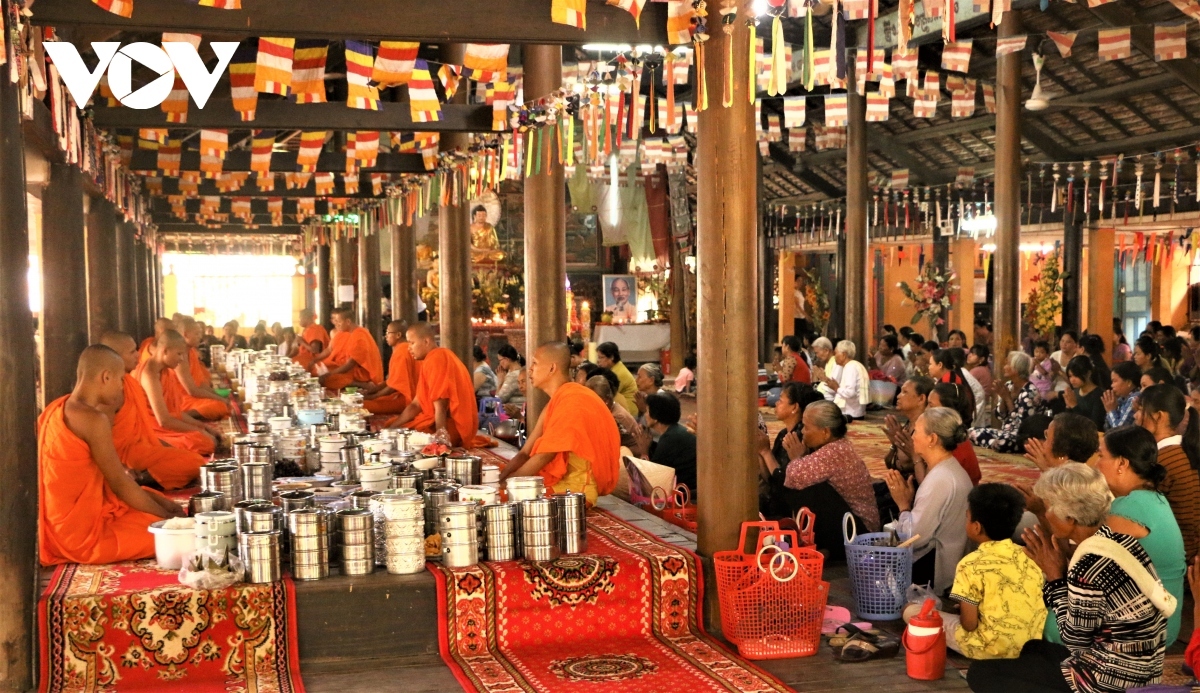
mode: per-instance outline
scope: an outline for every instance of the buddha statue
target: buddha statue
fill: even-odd
[[[481,205],[475,207],[472,211],[472,223],[470,227],[472,259],[474,263],[497,263],[504,259],[505,255],[499,248],[499,242],[497,232],[494,226],[487,221],[487,209]]]

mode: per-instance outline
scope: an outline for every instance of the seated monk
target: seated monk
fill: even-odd
[[[469,447],[482,447],[495,445],[487,436],[478,436],[478,413],[472,377],[460,359],[450,350],[436,345],[433,329],[428,323],[421,322],[408,327],[407,336],[412,356],[421,363],[415,396],[400,415],[388,423],[389,428],[406,426],[418,431],[433,433],[444,428],[454,446]]]
[[[407,323],[402,320],[395,320],[388,325],[385,335],[386,341],[393,349],[389,364],[387,380],[383,386],[373,386],[365,388],[364,407],[373,414],[401,414],[412,400],[418,383],[419,367],[418,362],[413,357],[410,346],[406,340]]]
[[[112,432],[113,441],[122,463],[131,470],[147,473],[167,491],[187,487],[197,479],[199,467],[204,464],[204,458],[195,452],[170,446],[163,438],[155,433],[156,422],[144,390],[130,374],[138,366],[138,354],[135,342],[129,335],[118,332],[108,332],[102,336],[101,343],[117,352],[125,362],[124,391],[124,403],[115,415]]]
[[[65,563],[104,564],[155,556],[154,536],[147,531],[150,524],[161,519],[183,515],[182,508],[164,497],[141,488],[132,479],[120,461],[112,440],[112,423],[115,412],[122,407],[125,370],[122,357],[104,345],[93,345],[84,350],[78,362],[76,385],[71,393],[48,404],[38,421],[39,467],[38,539],[40,563],[47,566]]]
[[[173,445],[204,455],[213,454],[221,439],[216,431],[182,411],[174,411],[168,406],[167,396],[164,392],[164,381],[169,382],[164,376],[172,377],[169,372],[186,359],[187,344],[179,333],[170,328],[160,336],[151,350],[151,358],[139,364],[133,374],[145,392],[156,422],[156,434],[167,438]]]
[[[536,350],[528,369],[532,385],[551,396],[526,443],[505,468],[501,477],[542,475],[546,486],[558,493],[572,491],[586,494],[588,505],[593,505],[598,497],[612,492],[619,476],[620,434],[610,410],[596,393],[584,386],[569,380],[570,352],[567,344],[556,342],[543,345]]]
[[[148,360],[150,356],[150,351],[157,338],[165,331],[169,329],[174,329],[174,324],[172,320],[167,318],[158,318],[154,324],[154,335],[143,340],[138,348],[139,356],[139,362]]]
[[[227,418],[230,414],[228,399],[216,394],[211,387],[211,373],[200,360],[198,348],[203,338],[203,331],[194,319],[184,315],[177,324],[181,329],[177,330],[183,335],[188,347],[187,359],[181,362],[168,377],[176,382],[171,383],[172,389],[180,391],[180,409],[197,418],[212,421]]]
[[[303,330],[295,342],[289,355],[293,360],[313,373],[312,368],[316,355],[322,353],[330,343],[330,335],[324,327],[315,321],[314,311],[304,308],[300,312],[300,325]]]
[[[340,390],[349,386],[362,387],[381,384],[383,380],[383,365],[380,351],[370,331],[357,325],[352,308],[337,308],[332,314],[335,331],[329,347],[316,357],[316,361],[323,361],[330,371],[318,378],[323,387],[334,390]]]

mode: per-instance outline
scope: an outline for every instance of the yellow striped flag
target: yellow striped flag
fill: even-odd
[[[390,87],[406,84],[411,76],[414,64],[419,47],[419,42],[389,41],[381,41],[371,72],[371,80],[381,87]]]
[[[131,17],[133,10],[133,0],[92,0],[97,6],[109,12],[125,18]]]
[[[165,128],[144,128],[138,130],[138,137],[143,140],[154,142],[160,145],[167,143],[169,130]]]
[[[300,146],[297,158],[297,164],[302,167],[302,170],[312,171],[316,168],[327,133],[324,131],[315,131],[311,132],[302,132]]]
[[[295,38],[262,37],[259,41],[255,82],[255,88],[258,92],[284,95],[288,95],[292,79]]]
[[[443,84],[445,98],[449,100],[453,99],[461,80],[460,73],[461,68],[459,66],[444,64],[439,68],[438,75],[439,81]]]
[[[463,62],[463,69],[471,71],[470,78],[481,81],[496,81],[507,75],[507,68],[510,45],[506,44],[479,44],[469,43],[465,46]]]
[[[251,171],[262,173],[269,173],[271,169],[271,162],[275,139],[275,130],[256,130],[253,134],[251,145]]]
[[[365,43],[353,41],[345,41],[345,50],[346,76],[348,86],[347,99],[347,105],[352,108],[367,110],[380,110],[378,88],[370,84],[374,61],[372,56],[371,47]]]
[[[644,7],[646,0],[606,0],[606,4],[619,7],[629,12],[634,17],[636,25],[640,28],[640,16]]]
[[[552,0],[551,13],[552,22],[586,30],[586,0]]]
[[[272,225],[277,226],[282,225],[283,217],[283,202],[282,198],[273,197],[268,199],[267,206],[272,221]]]
[[[200,171],[204,173],[206,178],[212,179],[215,178],[222,172],[224,159],[223,152],[220,156],[201,153],[200,160]]]
[[[380,135],[378,131],[359,131],[354,134],[354,158],[364,166],[370,168],[375,166],[378,157],[380,141]]]
[[[159,146],[157,157],[157,168],[161,171],[168,174],[178,174],[181,167],[181,155],[182,145],[180,140],[171,140]]]
[[[260,192],[269,192],[274,190],[275,186],[275,174],[270,172],[259,172],[256,176],[256,186]]]
[[[199,0],[199,5],[205,7],[211,7],[220,9],[235,10],[241,10],[241,0]]]
[[[514,101],[516,92],[515,86],[507,83],[497,83],[494,88],[493,101],[493,114],[492,131],[503,131],[507,125],[508,119],[508,106]]]
[[[415,62],[414,70],[409,82],[409,96],[412,122],[432,122],[441,120],[440,102],[434,89],[432,79],[426,61],[419,59]]]
[[[231,212],[234,217],[237,217],[248,223],[252,220],[251,201],[250,197],[237,197],[232,199],[231,204]]]
[[[328,49],[328,43],[320,40],[299,40],[296,44],[293,56],[292,83],[292,93],[296,104],[326,103],[325,73]]]
[[[847,98],[845,94],[837,95],[832,95],[825,96],[825,123],[826,127],[834,127],[845,126],[848,118],[847,113]]]
[[[160,107],[165,114],[168,122],[173,123],[186,123],[189,104],[189,95],[185,85],[180,77],[176,75],[174,86],[167,98],[163,101]]]
[[[315,185],[315,192],[317,196],[327,196],[333,194],[334,188],[334,177],[332,173],[318,173],[314,175]]]
[[[1131,54],[1131,47],[1130,40],[1131,34],[1129,26],[1113,29],[1102,29],[1098,31],[1098,56],[1101,61],[1110,61],[1129,58]]]
[[[258,101],[258,92],[255,87],[255,78],[257,70],[257,42],[253,39],[240,43],[229,65],[230,92],[233,106],[244,122],[254,120]]]

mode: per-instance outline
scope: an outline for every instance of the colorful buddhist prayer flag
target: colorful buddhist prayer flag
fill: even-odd
[[[951,113],[952,117],[959,118],[969,117],[974,114],[976,106],[976,79],[966,80],[966,84],[964,90],[952,92]]]
[[[845,18],[848,20],[857,20],[868,19],[871,13],[871,4],[874,3],[876,7],[876,17],[878,14],[877,8],[878,4],[878,0],[845,0],[843,3]]]
[[[895,98],[896,93],[893,66],[889,63],[884,63],[882,68],[881,75],[879,82],[879,92],[889,98]]]
[[[359,191],[359,175],[356,173],[345,173],[343,176],[343,193],[347,195],[356,195]]]
[[[460,66],[445,64],[438,69],[438,76],[439,80],[443,86],[445,98],[449,101],[454,97],[460,82]]]
[[[262,173],[270,172],[272,155],[275,142],[275,131],[265,130],[258,130],[253,133],[251,144],[251,171]]]
[[[1024,35],[997,39],[996,52],[996,56],[998,57],[1022,51],[1026,45],[1028,36]]]
[[[228,142],[228,131],[224,130],[208,129],[201,129],[200,134],[200,148],[202,155],[223,157],[229,147]]]
[[[241,0],[199,0],[199,5],[205,7],[211,7],[219,9],[237,10],[241,10]]]
[[[380,141],[380,135],[378,131],[360,131],[352,134],[354,135],[354,158],[368,168],[374,167],[378,157]]]
[[[836,78],[832,57],[832,52],[828,49],[813,51],[813,69],[815,84],[820,85],[831,85]]]
[[[295,39],[285,38],[261,37],[259,41],[255,79],[255,88],[257,92],[283,95],[288,95],[292,80]]]
[[[297,40],[293,56],[291,91],[296,104],[326,103],[325,75],[328,49],[328,43],[323,40]]]
[[[943,50],[941,67],[945,70],[964,73],[968,72],[973,43],[973,39],[962,39],[945,45]]]
[[[275,174],[270,172],[259,172],[256,176],[256,186],[260,192],[269,192],[274,190],[275,186]]]
[[[506,77],[510,44],[483,44],[469,43],[465,46],[462,68],[472,71],[468,76],[473,79],[484,81],[496,81]]]
[[[1194,19],[1200,20],[1200,3],[1195,0],[1170,0],[1171,4],[1175,6],[1181,13]]]
[[[172,90],[168,96],[162,103],[160,107],[165,114],[168,122],[173,123],[186,123],[189,104],[189,95],[186,86],[177,74]]]
[[[315,202],[315,198],[309,197],[297,198],[297,212],[296,217],[299,219],[306,219],[307,217],[314,216],[316,212]]]
[[[966,77],[961,74],[950,74],[946,76],[945,86],[946,90],[952,94],[963,91],[965,88]]]
[[[165,128],[144,128],[138,130],[138,137],[142,140],[156,143],[160,145],[165,144],[168,138],[169,130]]]
[[[913,103],[913,116],[919,118],[933,118],[936,114],[937,106],[937,102],[918,96]]]
[[[890,112],[889,99],[878,92],[873,92],[866,95],[866,114],[865,119],[869,122],[880,122],[888,120]]]
[[[131,18],[133,10],[133,0],[91,0],[95,5],[109,12],[125,18]]]
[[[924,80],[921,98],[932,102],[936,105],[940,99],[940,74],[933,70],[926,70]]]
[[[223,170],[224,152],[219,155],[206,154],[202,152],[200,156],[200,171],[203,172],[206,178],[213,179],[217,177]]]
[[[667,29],[668,41],[670,45],[679,45],[688,44],[692,41],[691,27],[695,12],[691,0],[667,0]]]
[[[509,105],[514,101],[516,92],[515,85],[504,83],[499,83],[495,85],[493,102],[493,114],[492,131],[500,131],[504,130],[507,123],[507,110]]]
[[[893,52],[893,56],[892,65],[895,79],[916,79],[918,74],[918,53],[916,49],[900,48],[896,48]]]
[[[334,190],[334,175],[331,173],[317,173],[314,175],[315,187],[315,192],[317,196],[328,196],[333,194]]]
[[[1176,25],[1155,25],[1155,61],[1183,59],[1187,57],[1187,24],[1178,24]]]
[[[825,123],[826,127],[836,127],[845,126],[847,122],[847,96],[843,94],[834,95],[830,94],[825,97]]]
[[[371,75],[371,81],[382,87],[390,87],[406,84],[411,76],[414,64],[419,48],[419,42],[392,41],[382,41],[374,62]]]
[[[1047,32],[1047,36],[1051,39],[1057,48],[1062,58],[1070,57],[1073,45],[1079,32]]]
[[[199,50],[202,38],[199,34],[186,33],[164,32],[162,35],[162,43],[177,42],[189,43],[195,49]]]
[[[248,197],[235,197],[231,202],[231,212],[233,216],[241,219],[246,222],[252,221],[252,212],[251,199]]]
[[[383,192],[383,187],[385,180],[384,174],[374,173],[369,175],[372,186],[373,195],[380,196]]]
[[[374,62],[370,46],[365,43],[347,40],[345,44],[346,77],[348,86],[347,103],[348,107],[366,110],[379,110],[380,106],[378,88],[370,84]]]
[[[1098,58],[1103,61],[1110,61],[1129,58],[1131,54],[1130,37],[1130,27],[1122,27],[1113,29],[1102,29],[1098,31]]]
[[[171,140],[159,146],[157,154],[157,168],[165,174],[178,174],[181,167],[181,155],[182,145],[180,140]]]
[[[992,0],[992,24],[998,26],[1003,20],[1003,14],[1011,10],[1011,0]]]
[[[552,0],[551,15],[552,22],[586,30],[586,0]]]
[[[909,186],[909,169],[899,169],[893,171],[891,175],[891,188],[898,190],[907,189]]]
[[[804,126],[806,119],[806,108],[807,98],[804,96],[784,97],[784,127],[789,128],[800,128]]]
[[[640,27],[640,16],[644,7],[646,0],[606,0],[606,4],[613,6],[617,6],[629,12],[634,17],[636,26]]]
[[[255,119],[258,97],[258,92],[255,85],[257,70],[257,41],[252,40],[242,42],[237,48],[229,66],[230,90],[233,108],[238,111],[242,121],[251,121]]]
[[[415,63],[414,71],[409,83],[409,96],[412,122],[432,122],[441,120],[441,113],[440,104],[425,60],[419,59]]]
[[[788,150],[791,152],[800,152],[806,150],[807,140],[807,130],[803,128],[793,130],[789,130],[787,135],[788,143]]]
[[[312,171],[316,169],[327,132],[323,131],[302,132],[297,159],[297,163],[303,170]]]
[[[975,167],[971,166],[959,166],[957,172],[955,182],[956,185],[961,186],[966,186],[973,183],[975,175]]]
[[[982,85],[983,99],[986,113],[991,114],[995,114],[996,110],[995,88],[993,83],[984,82]]]

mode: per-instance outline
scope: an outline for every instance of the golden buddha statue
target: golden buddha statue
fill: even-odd
[[[499,248],[499,242],[497,232],[494,226],[487,221],[487,209],[481,205],[475,207],[472,211],[472,223],[470,227],[472,259],[474,263],[497,263],[504,259],[505,255]]]

